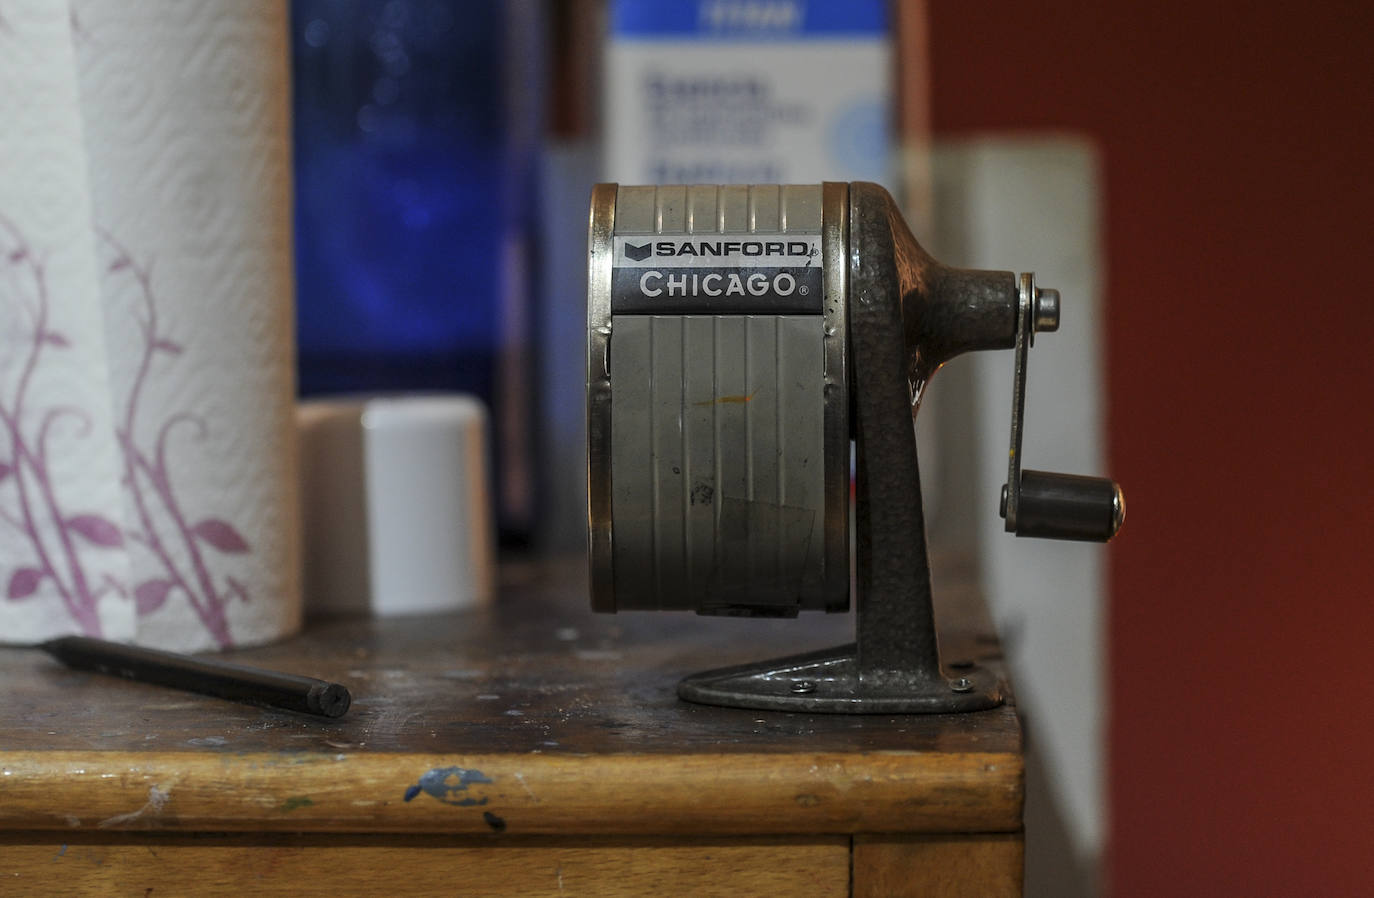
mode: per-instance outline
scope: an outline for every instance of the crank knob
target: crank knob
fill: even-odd
[[[1125,519],[1125,503],[1121,487],[1111,479],[1029,470],[1022,470],[1014,528],[1016,536],[1085,541],[1106,542],[1112,538],[1120,528]],[[1005,519],[1007,512],[1008,490],[1003,486],[1000,513]]]

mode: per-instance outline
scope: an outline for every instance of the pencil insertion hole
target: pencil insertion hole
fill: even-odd
[[[320,684],[311,687],[307,700],[310,709],[316,713],[332,718],[340,717],[347,711],[351,703],[351,696],[346,688],[338,684]]]

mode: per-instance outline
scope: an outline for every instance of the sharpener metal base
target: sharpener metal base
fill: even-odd
[[[930,677],[919,673],[886,671],[860,672],[856,643],[830,649],[699,673],[684,678],[678,685],[678,695],[687,701],[728,707],[814,713],[886,714],[971,712],[1000,706],[1005,698],[1001,679],[987,668],[972,666],[955,671],[952,675]]]

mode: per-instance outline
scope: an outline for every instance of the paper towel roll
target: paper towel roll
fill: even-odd
[[[265,641],[296,631],[301,620],[294,405],[286,7],[278,2],[74,0],[33,4],[48,10],[61,7],[78,96],[66,100],[82,144],[84,181],[71,187],[88,205],[83,243],[95,258],[87,269],[103,304],[107,390],[105,418],[91,428],[113,434],[117,469],[111,480],[123,492],[117,515],[103,510],[76,533],[110,554],[125,553],[126,574],[109,576],[109,589],[137,615],[130,635],[141,643],[189,651]],[[0,175],[9,190],[21,194],[40,179],[33,170],[6,168]],[[4,5],[9,34],[0,29],[0,40],[28,45],[29,31],[16,26]],[[50,601],[23,604],[19,616],[52,616]],[[80,368],[98,365],[95,353],[83,353]],[[66,629],[91,631],[69,614]],[[57,585],[45,577],[36,593]],[[0,568],[17,564],[7,551]],[[44,70],[61,67],[44,57]]]
[[[128,558],[124,545],[119,474],[121,463],[111,415],[109,373],[91,228],[91,207],[76,68],[66,3],[46,0],[0,4],[0,268],[0,642],[32,642],[75,631],[126,639],[135,633],[134,605],[127,592]]]

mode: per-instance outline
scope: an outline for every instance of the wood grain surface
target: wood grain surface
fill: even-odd
[[[731,898],[789,895],[840,898],[849,894],[849,839],[838,837],[790,840],[536,839],[511,840],[471,839],[292,836],[161,836],[136,839],[87,834],[43,840],[0,836],[0,892],[11,898],[60,895],[73,896],[282,895],[303,896],[384,895],[513,896],[691,896]]]
[[[336,680],[352,689],[355,705],[343,719],[331,720],[248,706],[63,668],[34,649],[0,649],[0,829],[399,832],[539,834],[1014,831],[1020,827],[1022,772],[1020,732],[1012,707],[958,716],[829,716],[715,708],[684,703],[675,697],[676,680],[693,671],[819,648],[851,639],[849,617],[815,615],[791,621],[717,620],[685,614],[593,615],[588,609],[583,568],[507,566],[500,596],[489,610],[410,619],[313,621],[299,639],[227,655],[235,661]],[[944,657],[998,664],[998,648],[976,596],[956,580],[938,585]]]
[[[853,897],[860,898],[1014,898],[1022,894],[1024,848],[1022,836],[1018,832],[981,835],[941,835],[919,836],[868,835],[856,836],[853,842]]]

